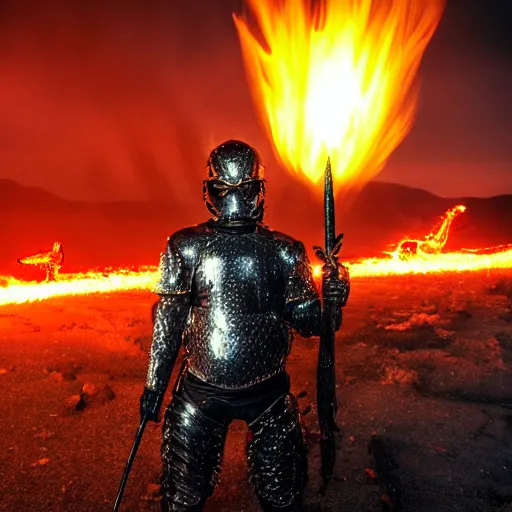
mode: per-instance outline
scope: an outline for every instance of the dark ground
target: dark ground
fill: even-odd
[[[350,511],[375,512],[387,508],[417,512],[488,512],[512,510],[512,273],[484,271],[477,273],[357,279],[345,313],[344,328],[337,340],[339,419],[344,433],[334,479],[323,501],[316,492],[319,482],[319,457],[316,443],[315,372],[318,339],[296,339],[288,365],[292,383],[311,434],[310,473],[305,512]],[[150,309],[155,297],[148,293],[129,293],[60,299],[0,308],[0,385],[2,392],[2,418],[0,429],[0,511],[110,511],[138,423],[138,400],[144,384],[151,329]],[[220,485],[207,507],[206,511],[251,512],[259,510],[245,472],[244,447],[245,425],[238,421],[230,428]],[[160,472],[159,449],[162,424],[149,424],[126,489],[122,511],[156,511],[158,507],[150,484],[157,484]]]

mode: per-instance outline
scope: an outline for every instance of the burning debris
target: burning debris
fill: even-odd
[[[426,236],[424,240],[418,240],[406,238],[402,239],[398,244],[396,249],[389,254],[394,258],[406,261],[412,258],[419,257],[424,257],[435,254],[440,254],[443,250],[447,242],[450,228],[453,221],[456,217],[466,211],[466,207],[461,204],[451,208],[445,212],[440,221],[434,228],[431,233]]]
[[[31,265],[45,270],[47,282],[52,281],[56,281],[59,272],[64,260],[64,256],[62,244],[56,240],[53,245],[51,251],[38,253],[33,255],[18,259],[17,262],[24,265]]]

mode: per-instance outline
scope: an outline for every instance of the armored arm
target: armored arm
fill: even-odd
[[[155,291],[160,297],[155,309],[154,316],[153,338],[150,353],[148,370],[145,389],[141,399],[141,415],[153,421],[157,420],[158,414],[170,376],[180,349],[182,336],[189,313],[192,271],[190,266],[183,257],[176,240],[171,237],[168,242],[166,250],[161,256],[160,265],[160,278]]]
[[[295,242],[289,257],[289,265],[288,275],[285,292],[285,319],[290,325],[304,337],[309,337],[315,335],[319,335],[321,326],[321,303],[312,275],[311,266],[303,244],[299,242]]]
[[[311,266],[303,244],[298,241],[295,246],[291,260],[293,262],[287,282],[285,318],[302,336],[307,337],[320,335],[321,325],[321,302],[313,280]],[[336,261],[338,268],[331,268],[326,264],[323,269],[324,277],[322,284],[322,290],[323,300],[329,300],[339,306],[336,310],[336,320],[335,324],[336,330],[340,329],[342,318],[342,307],[346,304],[350,290],[350,282],[348,269]]]

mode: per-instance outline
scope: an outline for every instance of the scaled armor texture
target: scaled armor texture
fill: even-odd
[[[157,321],[156,330],[162,329],[162,343],[157,342],[150,359],[150,368],[147,386],[153,390],[160,386],[158,375],[164,374],[163,365],[164,345],[170,345],[173,353],[177,353],[178,339],[165,343],[180,332],[179,325],[184,319],[187,301],[183,297],[191,297],[190,311],[184,328],[183,339],[190,372],[201,379],[221,387],[235,388],[253,385],[284,370],[285,359],[289,352],[291,339],[290,326],[305,336],[318,334],[320,327],[320,302],[312,278],[309,263],[302,243],[258,225],[249,232],[236,234],[215,229],[214,223],[207,223],[179,231],[169,239],[166,253],[162,259],[162,276],[156,292],[172,298],[173,315]]]
[[[150,359],[146,382],[146,388],[158,392],[164,392],[171,374],[176,359],[181,345],[181,335],[188,316],[190,307],[188,294],[179,294],[175,295],[162,295],[157,305],[154,318],[153,339],[150,354]]]
[[[172,511],[188,511],[212,494],[218,479],[228,425],[215,422],[203,414],[195,403],[175,394],[166,412],[163,433],[162,457],[164,474],[163,485],[164,498],[166,502],[165,510]]]

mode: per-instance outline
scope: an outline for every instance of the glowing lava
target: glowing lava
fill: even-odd
[[[245,0],[255,23],[246,15],[233,15],[241,44],[247,75],[255,103],[278,157],[286,168],[314,183],[321,181],[326,160],[329,155],[333,163],[333,176],[336,187],[361,185],[379,172],[392,152],[402,141],[408,132],[414,119],[417,101],[416,74],[423,54],[440,20],[444,7],[444,0],[320,0],[316,2],[305,0]],[[265,41],[260,41],[255,31],[259,32]]]
[[[385,253],[385,257],[362,259],[346,263],[352,278],[359,278],[403,274],[423,274],[449,271],[454,272],[512,268],[512,244],[484,249],[462,249],[456,252],[445,253],[441,252],[447,241],[451,223],[455,217],[466,210],[465,206],[457,205],[446,212],[435,229],[422,241],[405,238],[400,241],[394,251]],[[20,281],[12,277],[0,277],[0,305],[17,304],[68,295],[78,295],[130,291],[152,291],[160,277],[157,266],[148,266],[135,269],[107,269],[101,272],[97,271],[75,274],[59,274],[59,280],[41,283]],[[322,273],[322,265],[312,265],[314,279],[320,281]]]
[[[403,238],[398,244],[395,250],[389,253],[393,258],[397,258],[403,260],[409,260],[412,258],[424,257],[430,255],[441,253],[447,242],[450,228],[453,221],[457,216],[466,211],[466,207],[462,205],[458,205],[445,212],[438,225],[434,228],[432,232],[427,235],[424,240],[418,240],[407,238]]]
[[[0,277],[0,305],[17,304],[42,300],[53,297],[129,291],[151,291],[159,278],[157,266],[135,270],[121,269],[104,272],[90,272],[82,274],[62,274],[57,281],[39,283],[19,281],[11,277]],[[475,250],[464,250],[459,252],[431,254],[426,258],[415,258],[407,260],[391,257],[362,259],[346,263],[350,270],[351,277],[356,279],[390,275],[409,274],[425,274],[443,272],[477,271],[487,269],[512,269],[512,245],[494,248]],[[321,265],[313,265],[313,273],[316,279],[321,277]]]
[[[136,290],[148,290],[152,289],[157,280],[158,274],[156,267],[145,267],[137,270],[119,269],[108,269],[103,272],[97,272],[91,271],[86,273],[70,274],[60,274],[58,281],[53,281],[40,283],[36,282],[24,282],[11,277],[0,277],[0,305],[24,303],[62,296],[73,295],[79,295]]]
[[[456,252],[433,254],[426,258],[416,258],[408,261],[392,258],[371,258],[354,261],[348,264],[351,277],[369,277],[405,274],[423,274],[443,272],[452,272],[475,271],[487,269],[512,269],[512,246],[507,246],[477,251],[470,251],[462,250]]]

